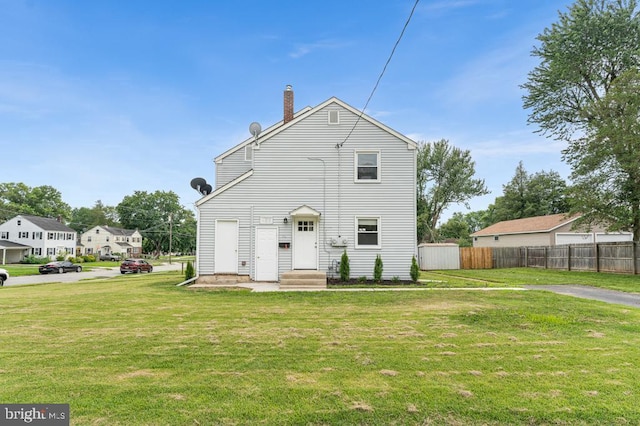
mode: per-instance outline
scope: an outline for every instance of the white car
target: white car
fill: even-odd
[[[0,287],[4,285],[4,283],[9,277],[9,273],[4,269],[0,268]]]

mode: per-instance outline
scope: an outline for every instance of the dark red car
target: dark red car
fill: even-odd
[[[147,272],[149,273],[153,271],[153,266],[145,260],[141,259],[127,259],[122,262],[120,266],[120,271],[122,275],[128,272],[134,273]]]

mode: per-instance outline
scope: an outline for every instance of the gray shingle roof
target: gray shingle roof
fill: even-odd
[[[133,235],[136,231],[137,230],[131,230],[125,229],[109,226],[103,226],[103,228],[113,235],[118,235],[129,236]]]
[[[46,231],[52,231],[67,232],[76,233],[76,231],[55,219],[29,215],[20,215],[23,219],[27,220],[37,226]]]
[[[31,246],[25,245],[18,243],[13,242],[6,240],[0,240],[0,248],[17,248],[24,249],[31,248]]]

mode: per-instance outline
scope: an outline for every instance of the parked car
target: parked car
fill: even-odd
[[[116,261],[120,260],[120,256],[112,253],[108,254],[104,254],[100,255],[99,259],[102,261]]]
[[[9,278],[9,274],[5,269],[1,268],[0,269],[0,287],[3,286],[5,281]]]
[[[39,272],[42,274],[53,273],[82,272],[82,267],[69,261],[56,261],[52,262],[39,266]]]
[[[127,259],[122,262],[120,266],[120,271],[122,275],[128,272],[135,273],[139,273],[145,271],[149,273],[153,271],[153,266],[146,261],[142,259]]]

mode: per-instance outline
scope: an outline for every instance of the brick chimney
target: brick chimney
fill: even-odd
[[[293,119],[294,111],[294,95],[293,90],[291,85],[287,85],[284,92],[284,120],[283,120],[285,124]]]

